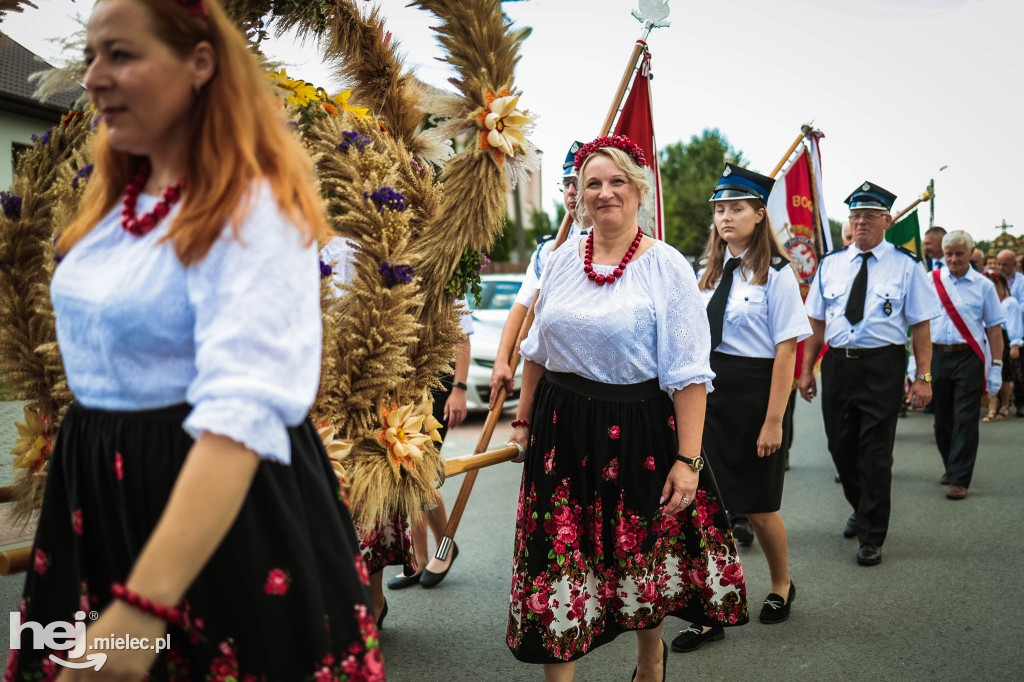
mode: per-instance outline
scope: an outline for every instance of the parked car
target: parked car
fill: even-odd
[[[523,274],[512,274],[481,275],[482,294],[478,305],[469,295],[469,303],[474,326],[474,333],[471,338],[471,359],[467,381],[467,408],[471,411],[487,411],[489,403],[490,379],[504,324],[523,280]],[[507,398],[504,404],[505,409],[515,409],[518,403],[522,374],[522,363],[515,372],[515,383],[512,395]]]

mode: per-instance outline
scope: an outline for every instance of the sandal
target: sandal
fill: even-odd
[[[991,423],[997,420],[1000,416],[996,413],[991,412],[981,419],[982,423]]]
[[[1008,404],[999,409],[998,414],[998,419],[1005,419],[1009,417],[1009,412],[1010,408]]]

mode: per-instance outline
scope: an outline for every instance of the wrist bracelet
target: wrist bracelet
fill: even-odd
[[[453,389],[457,388],[462,390],[465,391],[468,389],[467,384],[463,382],[454,382],[452,386],[453,386]]]
[[[528,420],[524,420],[516,419],[511,422],[511,426],[514,428],[521,426],[529,427],[532,423]]]
[[[170,624],[185,628],[183,613],[176,607],[169,607],[153,602],[131,590],[121,583],[112,583],[110,592],[112,597],[129,605],[138,610],[153,616]]]

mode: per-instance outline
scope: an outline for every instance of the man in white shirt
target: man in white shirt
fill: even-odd
[[[931,356],[929,321],[939,314],[939,304],[915,253],[884,240],[895,195],[867,181],[847,198],[854,240],[851,246],[832,252],[822,259],[808,292],[806,307],[814,334],[806,340],[799,386],[802,396],[810,402],[818,392],[813,366],[823,342],[831,346],[821,362],[822,384],[822,408],[829,450],[841,479],[844,495],[854,510],[843,531],[844,537],[860,539],[857,563],[869,566],[879,564],[889,522],[893,443],[903,394],[903,378],[907,360],[905,348],[908,327],[912,328],[914,352],[922,369],[928,369]],[[911,402],[922,408],[931,400],[930,373],[918,374],[910,390]]]
[[[943,256],[942,239],[946,234],[946,230],[939,226],[934,226],[927,230],[923,239],[923,244],[924,258],[922,259],[928,271],[939,269],[945,265]]]
[[[501,386],[505,386],[507,396],[512,394],[514,387],[513,370],[509,365],[510,356],[534,296],[539,288],[541,274],[554,245],[554,234],[540,243],[531,256],[523,282],[504,324],[490,380],[490,408],[494,407],[498,392]],[[582,229],[576,222],[576,207],[578,188],[578,181],[574,171],[574,161],[576,152],[585,144],[576,140],[571,146],[563,163],[562,189],[564,205],[572,223],[570,230]]]
[[[987,383],[991,394],[997,393],[1001,385],[1003,342],[1001,327],[1004,317],[995,287],[989,279],[969,266],[969,258],[974,246],[973,239],[964,231],[956,230],[943,237],[943,248],[947,266],[936,283],[934,275],[930,277],[942,304],[942,314],[931,321],[934,416],[934,432],[945,470],[942,482],[948,484],[947,498],[957,500],[966,499],[976,459],[979,439],[979,414],[981,399]],[[988,343],[992,366],[986,378],[985,337]]]
[[[1011,250],[1003,250],[996,256],[997,267],[1006,279],[1010,295],[1015,298],[1024,311],[1024,276],[1017,271],[1017,257]],[[1024,382],[1015,382],[1014,389],[1014,398],[1016,405],[1016,417],[1024,417]]]

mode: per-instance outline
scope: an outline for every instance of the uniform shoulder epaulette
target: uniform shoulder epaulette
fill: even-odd
[[[538,246],[542,246],[543,244],[554,239],[557,235],[557,231],[548,234],[542,235],[536,238],[536,242]]]
[[[917,254],[910,250],[900,245],[894,245],[896,250],[901,252],[909,257],[916,262],[920,262],[920,258]]]
[[[775,255],[771,257],[770,263],[771,267],[777,271],[783,270],[790,262],[789,260],[779,255]]]

